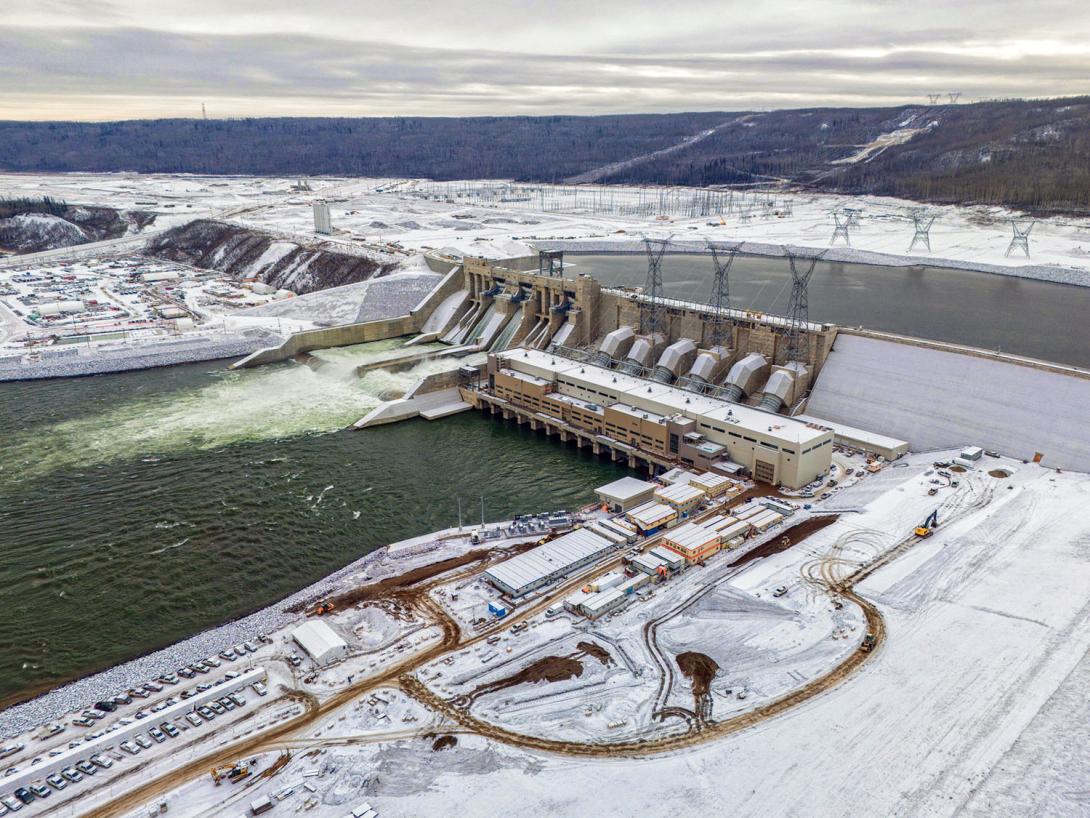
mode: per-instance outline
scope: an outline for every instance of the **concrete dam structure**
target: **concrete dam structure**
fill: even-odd
[[[1090,438],[1080,415],[1090,396],[1090,374],[1078,369],[921,340],[839,328],[832,324],[808,322],[792,344],[792,323],[780,316],[745,310],[718,312],[706,304],[663,299],[661,323],[653,333],[640,332],[648,298],[639,288],[606,288],[589,275],[564,276],[562,264],[545,266],[534,256],[499,261],[471,257],[441,260],[449,271],[431,293],[406,315],[294,334],[279,346],[257,352],[235,365],[250,366],[291,358],[312,350],[404,336],[407,346],[438,341],[449,349],[437,355],[452,360],[448,371],[429,376],[401,399],[372,412],[362,425],[394,421],[424,413],[435,418],[475,405],[471,384],[485,371],[485,358],[521,349],[543,351],[661,388],[669,386],[700,397],[747,407],[773,417],[793,416],[836,432],[837,443],[890,457],[909,447],[914,450],[956,446],[971,442],[1028,460],[1039,455],[1047,465],[1085,469],[1090,462]],[[1035,401],[1070,407],[1070,419],[1045,428],[1033,421]],[[636,457],[633,461],[666,466],[671,457]]]

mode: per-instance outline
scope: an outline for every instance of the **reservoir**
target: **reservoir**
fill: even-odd
[[[469,413],[430,423],[419,420],[362,431],[341,431],[392,391],[404,388],[437,364],[427,362],[406,373],[373,372],[355,379],[353,366],[388,352],[397,340],[336,351],[319,370],[292,363],[232,372],[220,361],[89,378],[3,384],[0,392],[0,524],[0,645],[0,701],[111,665],[274,602],[384,544],[457,524],[460,497],[468,526],[480,521],[481,495],[490,521],[521,513],[580,507],[593,499],[592,488],[628,473],[624,468],[513,425],[509,426]]]
[[[963,344],[1090,369],[1090,287],[1059,284],[979,272],[932,267],[889,267],[861,264],[818,262],[809,286],[809,319]],[[786,315],[791,289],[790,268],[784,258],[738,256],[729,270],[732,307]],[[666,296],[703,303],[709,302],[714,269],[709,256],[675,254],[663,257],[662,270]],[[646,278],[646,258],[640,255],[565,255],[567,273],[590,273],[604,285],[642,287]]]

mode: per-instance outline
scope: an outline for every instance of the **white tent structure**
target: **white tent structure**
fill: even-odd
[[[309,656],[319,665],[324,665],[341,658],[347,654],[348,650],[347,643],[325,622],[318,620],[312,620],[293,631],[292,638],[302,649]]]

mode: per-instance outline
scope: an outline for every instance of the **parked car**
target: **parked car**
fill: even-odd
[[[20,800],[22,804],[29,805],[35,800],[35,794],[25,787],[20,787],[14,790],[13,795]]]
[[[145,749],[149,749],[153,746],[152,742],[143,734],[137,734],[133,739],[139,746]]]
[[[215,713],[206,706],[198,707],[196,712],[205,720],[210,721],[215,718]]]
[[[89,776],[93,776],[97,771],[97,769],[93,763],[85,760],[76,763],[75,765],[78,770]]]
[[[61,770],[61,773],[68,781],[75,782],[82,780],[83,776],[80,772],[73,767],[69,766]]]
[[[105,700],[97,702],[93,706],[94,709],[104,713],[109,713],[117,710],[117,705],[110,701]]]
[[[112,767],[113,761],[108,757],[99,754],[95,754],[90,757],[90,761],[99,767],[106,769]]]
[[[22,804],[12,796],[4,796],[0,798],[0,803],[6,808],[5,811],[9,810],[15,812],[22,809]]]
[[[46,777],[46,781],[49,785],[58,790],[62,790],[66,787],[68,782],[61,776],[57,774],[53,774]]]
[[[217,702],[211,702],[206,706],[218,715],[222,715],[226,713],[226,709],[222,705]]]
[[[167,737],[159,728],[154,726],[149,729],[148,733],[155,742],[160,743],[164,742]]]
[[[252,653],[256,653],[258,649],[257,644],[252,641],[247,640],[244,644],[245,648]]]
[[[786,586],[781,585],[776,588],[773,593],[773,597],[781,597],[787,594],[788,590]]]
[[[173,724],[169,722],[165,722],[160,725],[161,730],[167,735],[171,737],[176,737],[180,734],[178,728]]]
[[[120,744],[121,749],[128,753],[132,755],[136,755],[140,752],[140,748],[136,745],[129,741],[125,741]]]
[[[202,718],[198,714],[194,712],[189,712],[185,717],[188,722],[194,726],[200,726],[203,722]]]
[[[29,788],[38,798],[48,798],[51,794],[51,790],[45,785],[37,783],[29,784]]]
[[[224,659],[228,661],[233,661],[236,657],[236,655],[232,649],[228,648],[223,651],[221,651],[219,655]]]

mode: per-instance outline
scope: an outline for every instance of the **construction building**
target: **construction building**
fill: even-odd
[[[684,519],[697,510],[706,497],[705,492],[691,483],[681,483],[658,488],[655,492],[655,499],[670,506],[676,510],[680,518]]]
[[[625,512],[651,500],[657,488],[656,484],[631,477],[625,477],[598,488],[595,492],[602,504],[606,506],[610,512]]]
[[[672,506],[652,501],[639,506],[626,513],[627,520],[643,535],[651,535],[676,523],[678,519],[678,513]]]
[[[524,596],[532,591],[558,580],[612,552],[617,546],[613,541],[584,528],[571,532],[547,543],[492,566],[484,572],[484,577],[502,592],[514,599]]]
[[[309,657],[318,665],[325,665],[344,657],[348,651],[347,643],[326,623],[320,620],[310,620],[292,632],[292,638]]]

